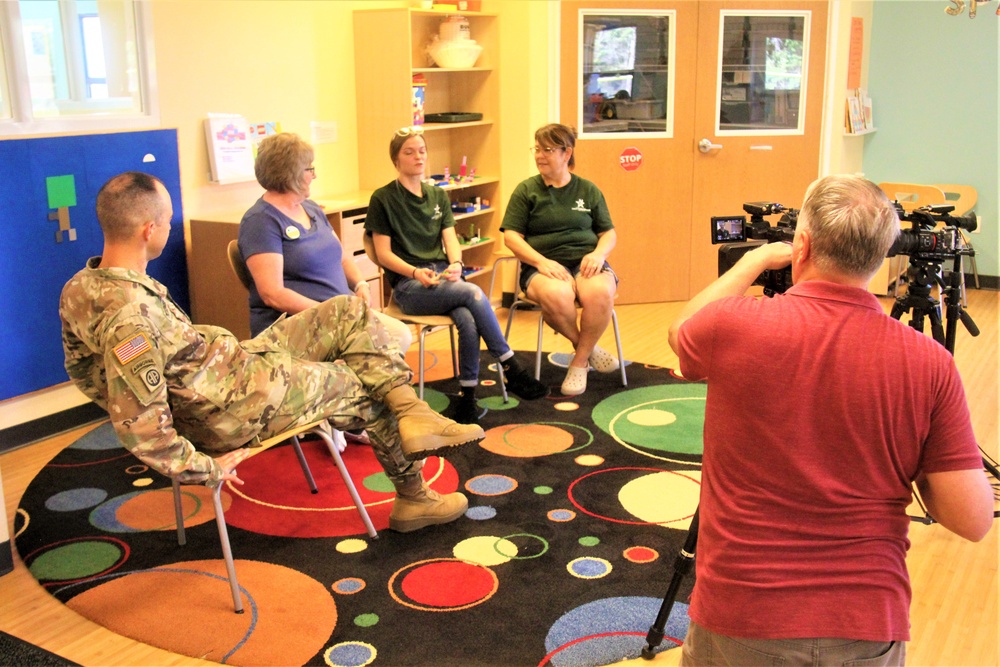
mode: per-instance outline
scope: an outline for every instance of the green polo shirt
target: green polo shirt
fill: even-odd
[[[614,228],[603,194],[592,182],[572,174],[570,182],[562,188],[547,186],[539,174],[519,183],[513,192],[504,215],[501,231],[510,230],[522,234],[532,248],[547,258],[568,265],[574,265],[596,248],[599,234]]]
[[[391,237],[391,249],[398,257],[411,264],[418,266],[447,259],[442,243],[442,230],[456,226],[448,195],[443,189],[423,183],[421,198],[415,195],[394,179],[390,184],[378,189],[372,194],[366,216],[365,226],[366,232],[384,235]],[[395,285],[402,276],[388,270],[390,284]]]

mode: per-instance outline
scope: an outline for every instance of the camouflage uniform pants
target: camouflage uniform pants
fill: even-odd
[[[260,434],[261,439],[267,439],[291,428],[327,418],[336,429],[366,428],[375,454],[391,480],[419,471],[420,467],[405,459],[401,450],[396,419],[380,400],[393,388],[410,383],[412,374],[399,349],[384,327],[373,317],[365,301],[356,297],[337,296],[315,307],[279,321],[257,336],[257,340],[265,336],[291,355],[286,378],[288,389],[285,399]]]

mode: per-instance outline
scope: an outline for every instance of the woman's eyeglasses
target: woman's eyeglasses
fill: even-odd
[[[423,127],[419,126],[410,126],[408,127],[403,127],[396,131],[396,135],[400,137],[414,136],[418,135],[422,135],[424,131]]]
[[[543,153],[547,155],[551,155],[554,151],[559,150],[565,150],[565,147],[544,147],[536,146],[530,149],[533,154],[537,155]]]

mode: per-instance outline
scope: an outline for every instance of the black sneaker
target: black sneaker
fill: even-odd
[[[548,387],[537,380],[518,363],[514,356],[501,363],[507,390],[525,400],[534,400],[548,395],[549,391]]]

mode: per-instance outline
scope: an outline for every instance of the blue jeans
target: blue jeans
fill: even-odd
[[[393,287],[393,297],[404,313],[412,315],[448,315],[455,323],[459,336],[459,379],[464,386],[479,382],[480,338],[485,342],[488,349],[496,358],[506,354],[510,349],[487,297],[477,285],[461,280],[454,282],[442,280],[437,286],[425,287],[417,280],[404,278]],[[438,262],[433,265],[434,271],[441,271],[448,267],[446,262]]]

